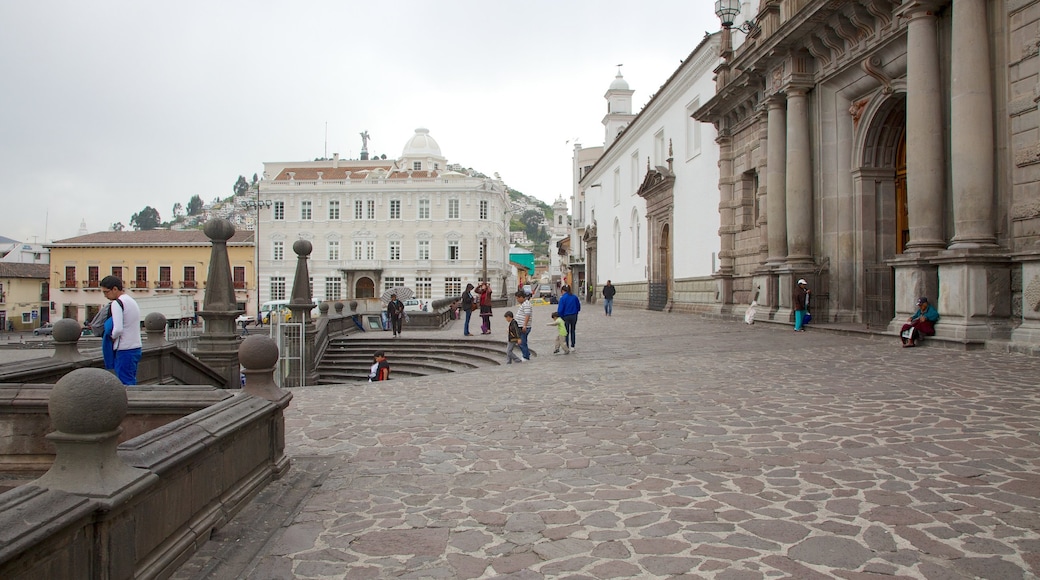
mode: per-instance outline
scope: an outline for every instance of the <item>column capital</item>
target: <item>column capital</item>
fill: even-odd
[[[934,17],[937,11],[949,3],[945,0],[908,0],[901,5],[896,11],[896,15],[901,18],[905,18],[909,20],[922,17]]]

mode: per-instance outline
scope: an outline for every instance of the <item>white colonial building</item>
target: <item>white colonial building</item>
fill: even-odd
[[[720,34],[706,36],[638,114],[632,114],[632,91],[619,72],[605,95],[608,105],[603,153],[590,169],[582,149],[575,149],[574,166],[578,178],[574,195],[576,209],[584,213],[574,226],[581,229],[585,247],[585,278],[596,292],[610,279],[617,289],[617,300],[658,308],[695,309],[704,294],[714,296],[712,279],[720,246],[719,229],[718,151],[713,126],[696,120],[690,116],[715,95],[713,71],[719,63]]]
[[[374,298],[393,286],[411,287],[420,299],[457,297],[467,283],[475,283],[483,277],[485,242],[487,275],[497,296],[514,286],[509,269],[509,200],[506,186],[499,180],[451,171],[438,145],[426,129],[418,128],[396,160],[365,159],[344,161],[334,154],[333,159],[308,162],[267,162],[259,194],[261,208],[257,239],[261,299],[266,300],[289,299],[297,260],[292,248],[295,241],[304,238],[312,243],[309,267],[315,301]]]

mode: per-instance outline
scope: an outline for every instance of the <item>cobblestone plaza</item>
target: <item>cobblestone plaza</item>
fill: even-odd
[[[233,521],[180,572],[181,579],[204,570],[212,577],[385,578],[1036,578],[1040,570],[1040,359],[1021,355],[928,347],[902,350],[895,337],[812,330],[796,334],[787,326],[710,320],[695,316],[617,309],[610,319],[587,304],[578,323],[576,353],[552,356],[552,329],[535,323],[530,342],[538,354],[530,364],[380,383],[296,389],[287,416],[286,452],[294,458],[293,476],[272,484],[251,511],[268,514],[264,525]],[[256,535],[254,553],[234,556],[233,544],[247,543]],[[535,307],[536,321],[548,322],[552,306]],[[436,333],[461,340],[460,325]],[[285,513],[271,515],[280,501]]]

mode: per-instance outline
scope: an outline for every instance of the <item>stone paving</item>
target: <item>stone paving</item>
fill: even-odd
[[[933,348],[901,349],[895,337],[852,336],[815,329],[795,335],[788,326],[706,320],[699,316],[619,309],[608,319],[596,305],[585,305],[578,324],[576,353],[551,356],[550,306],[537,306],[532,345],[540,354],[531,363],[419,379],[298,389],[287,413],[287,451],[301,469],[322,466],[308,494],[277,528],[245,575],[252,578],[717,578],[722,579],[1037,578],[1040,567],[1040,358]],[[506,329],[497,310],[493,338],[502,341]],[[438,333],[461,339],[461,323]]]

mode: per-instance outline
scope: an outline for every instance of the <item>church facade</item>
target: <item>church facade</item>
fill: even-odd
[[[632,91],[619,71],[606,93],[607,113],[603,119],[605,138],[602,153],[591,166],[584,149],[575,148],[573,164],[577,181],[572,204],[580,215],[575,224],[584,244],[584,273],[590,298],[594,301],[607,280],[611,280],[617,292],[615,299],[619,304],[632,304],[660,310],[704,310],[714,303],[714,284],[710,277],[715,268],[719,247],[718,181],[719,175],[714,127],[691,118],[693,113],[714,96],[713,71],[719,63],[720,33],[706,36],[637,114],[632,111]]]
[[[266,162],[258,200],[262,208],[257,235],[260,288],[262,301],[288,299],[297,262],[291,246],[298,238],[310,241],[313,249],[308,262],[314,298],[317,302],[377,298],[386,290],[398,286],[410,287],[421,301],[459,296],[467,283],[475,283],[487,273],[496,295],[504,294],[512,285],[508,255],[509,198],[505,185],[499,180],[450,170],[439,146],[426,129],[417,129],[397,159],[369,159],[365,150],[360,160],[331,159],[308,162]]]
[[[694,112],[694,118],[716,125],[720,155],[721,261],[716,277],[721,312],[736,312],[755,299],[773,320],[790,320],[794,281],[805,277],[814,291],[814,319],[894,329],[913,311],[918,296],[929,296],[940,311],[939,335],[976,344],[995,342],[1033,351],[1040,345],[1040,119],[1037,109],[1040,92],[1040,2],[1033,0],[853,0],[764,0],[743,4],[750,9],[743,30],[725,28],[715,96]]]

